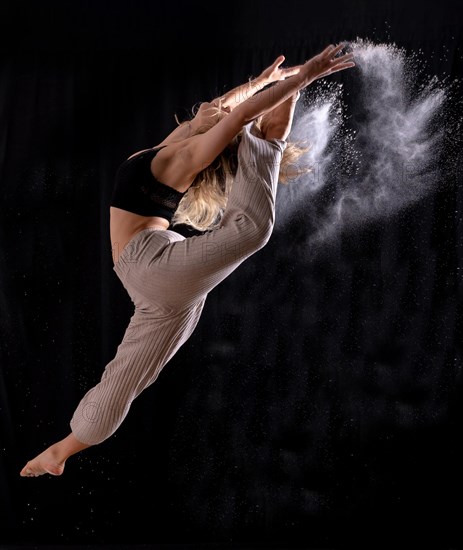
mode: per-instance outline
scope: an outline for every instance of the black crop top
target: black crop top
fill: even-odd
[[[173,215],[177,208],[180,201],[186,192],[180,192],[173,188],[156,180],[151,171],[151,161],[159,149],[149,149],[139,153],[123,162],[117,169],[114,186],[109,206],[120,208],[142,216],[159,216],[171,221]]]

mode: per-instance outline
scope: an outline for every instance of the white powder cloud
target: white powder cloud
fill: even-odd
[[[335,238],[340,232],[379,218],[384,218],[424,198],[444,185],[450,175],[459,169],[459,158],[450,157],[461,149],[462,108],[457,81],[449,83],[435,76],[428,78],[420,74],[426,65],[416,52],[409,54],[394,44],[377,44],[359,38],[347,44],[343,52],[353,51],[357,66],[338,73],[344,76],[336,82],[333,77],[323,77],[304,90],[298,104],[290,139],[309,141],[311,148],[299,163],[312,165],[313,170],[287,185],[279,184],[275,231],[281,229],[289,222],[296,220],[308,228],[307,241],[312,252],[321,244]]]

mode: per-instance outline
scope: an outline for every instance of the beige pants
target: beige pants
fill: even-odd
[[[275,206],[280,161],[287,142],[278,139],[264,140],[252,134],[252,123],[244,127],[243,137],[238,150],[238,169],[220,226],[202,234],[186,238],[171,230],[144,229],[135,235],[123,250],[113,268],[127,291],[134,305],[134,312],[114,357],[106,366],[100,381],[84,395],[73,415],[70,424],[74,436],[85,444],[98,444],[112,435],[124,420],[132,402],[141,392],[155,381],[162,369],[180,347],[191,335],[199,320],[208,292],[229,275],[247,258],[265,245],[270,237],[274,226]]]

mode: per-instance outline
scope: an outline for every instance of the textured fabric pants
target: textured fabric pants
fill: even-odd
[[[106,366],[100,381],[83,396],[70,422],[72,432],[80,442],[92,445],[100,443],[112,435],[120,425],[128,413],[131,403],[140,393],[154,382],[165,365],[192,333],[198,322],[208,293],[231,273],[247,258],[267,243],[273,231],[279,168],[286,142],[278,139],[265,140],[254,136],[252,122],[244,127],[243,136],[238,149],[238,169],[220,226],[199,235],[185,237],[171,230],[144,229],[137,233],[124,248],[113,268],[134,303],[134,312],[114,357]]]

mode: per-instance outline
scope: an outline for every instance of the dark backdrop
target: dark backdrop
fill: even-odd
[[[423,51],[431,74],[462,76],[462,19],[458,2],[287,1],[283,2],[88,1],[56,2],[3,1],[0,6],[0,303],[1,325],[0,356],[0,544],[72,544],[239,543],[314,547],[462,548],[462,357],[461,350],[462,195],[460,178],[454,178],[397,215],[340,234],[337,243],[309,262],[298,253],[297,243],[307,228],[303,217],[272,237],[271,241],[210,294],[197,329],[152,385],[135,401],[125,422],[111,439],[69,459],[63,477],[20,478],[19,471],[27,460],[68,432],[68,422],[82,394],[99,380],[105,364],[113,357],[132,312],[132,303],[112,269],[109,233],[109,200],[116,167],[131,153],[158,143],[175,125],[173,113],[183,116],[196,101],[208,99],[258,73],[282,52],[290,65],[302,62],[332,42],[362,37]],[[342,83],[343,72],[330,78]]]

